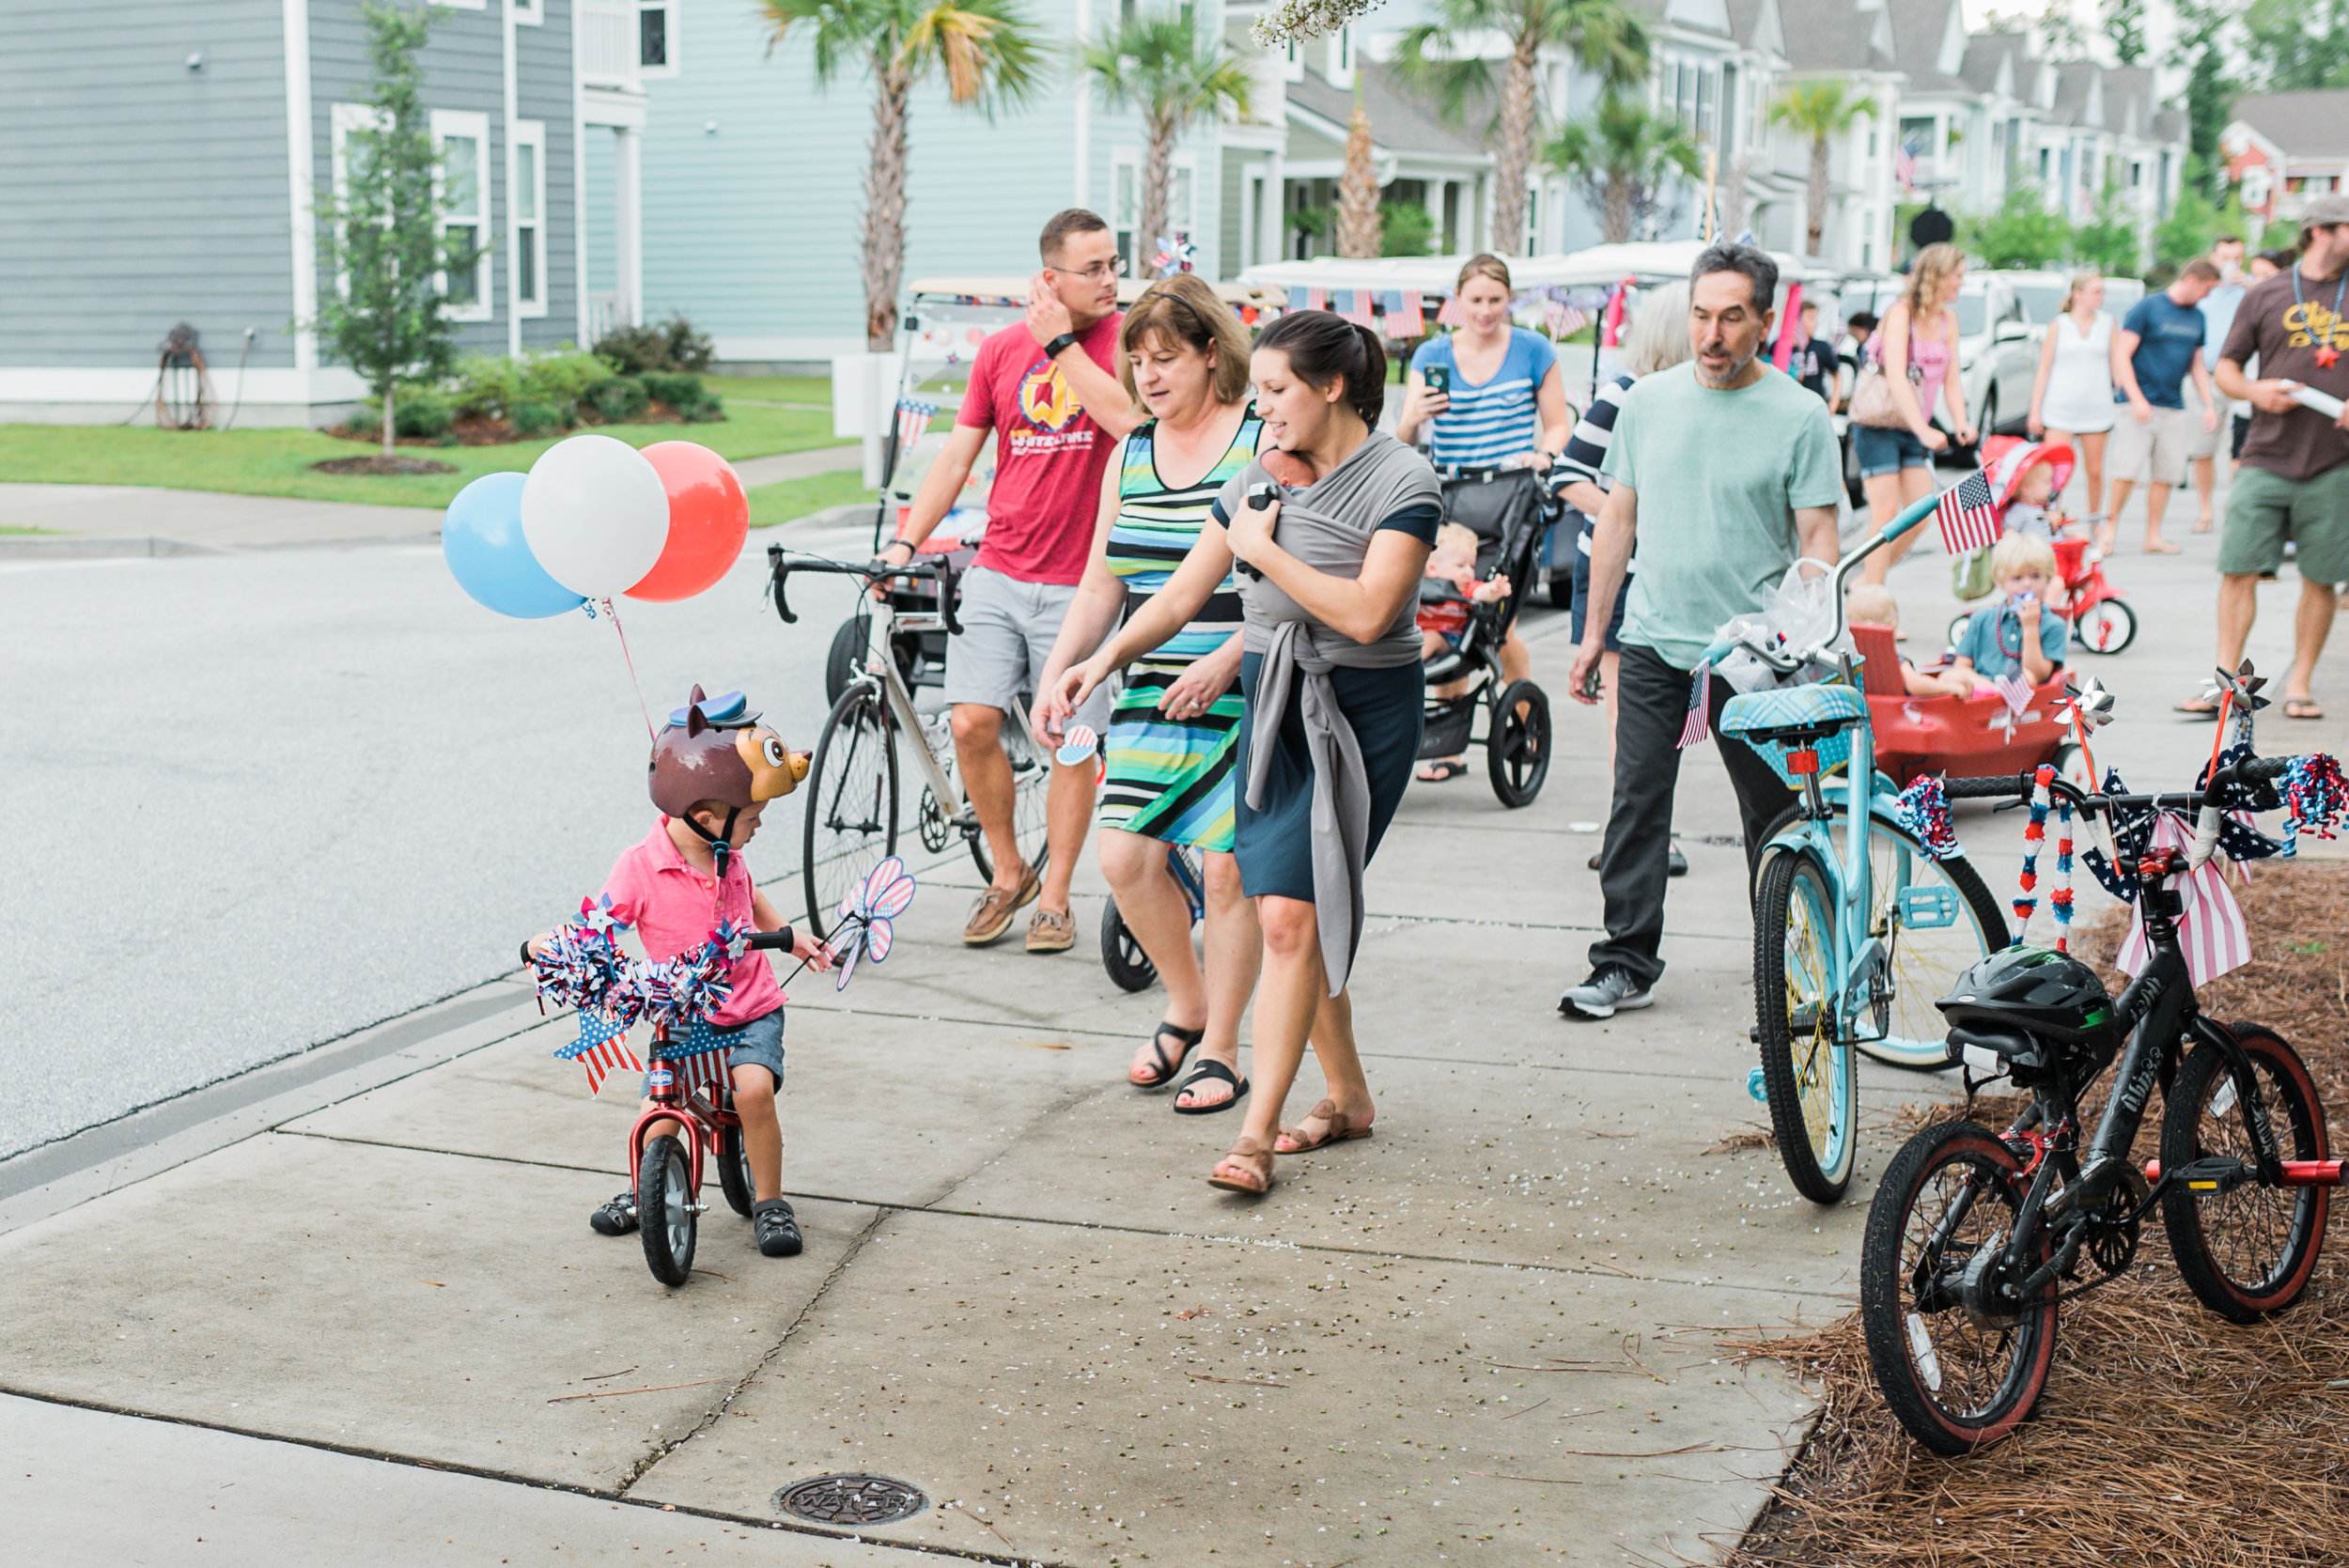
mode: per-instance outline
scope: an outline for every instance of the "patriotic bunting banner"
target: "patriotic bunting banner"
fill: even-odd
[[[1439,308],[1437,319],[1438,325],[1455,329],[1465,324],[1465,311],[1458,299],[1456,295],[1445,297]]]
[[[923,435],[927,431],[930,420],[938,413],[939,405],[935,402],[906,398],[897,404],[897,438],[900,453],[910,453]]]

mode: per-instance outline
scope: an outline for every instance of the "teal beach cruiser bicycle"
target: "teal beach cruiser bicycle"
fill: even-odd
[[[1719,728],[1760,754],[1799,798],[1770,830],[1753,882],[1755,1028],[1760,1063],[1749,1075],[1749,1090],[1768,1106],[1781,1157],[1797,1190],[1816,1203],[1836,1203],[1847,1188],[1857,1155],[1857,1052],[1915,1071],[1947,1068],[1946,1026],[1934,1005],[1962,971],[2009,940],[2004,912],[1949,832],[1937,780],[1921,780],[1906,794],[1875,767],[1874,738],[1856,654],[1832,651],[1844,633],[1843,585],[1856,566],[1931,516],[1937,498],[1928,497],[1906,509],[1835,566],[1830,585],[1832,629],[1810,645],[1793,645],[1771,634],[1749,633],[1706,651],[1710,668],[1743,648],[1786,684],[1736,695],[1724,706]],[[1866,780],[1866,810],[1854,809],[1854,780]]]

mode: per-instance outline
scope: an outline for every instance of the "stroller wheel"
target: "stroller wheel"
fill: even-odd
[[[1126,925],[1113,898],[1107,902],[1100,933],[1100,948],[1105,970],[1121,990],[1135,993],[1148,988],[1158,981],[1155,965]]]
[[[1551,721],[1547,694],[1532,680],[1520,680],[1505,686],[1492,701],[1486,745],[1489,779],[1501,803],[1513,809],[1530,805],[1541,790],[1548,769],[1552,745]]]

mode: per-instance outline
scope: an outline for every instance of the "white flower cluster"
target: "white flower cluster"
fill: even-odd
[[[1252,38],[1261,47],[1271,48],[1292,41],[1302,41],[1329,35],[1369,9],[1377,0],[1284,0],[1252,23]]]

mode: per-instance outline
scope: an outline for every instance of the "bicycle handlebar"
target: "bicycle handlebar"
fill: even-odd
[[[2060,777],[2050,781],[2053,796],[2068,800],[2090,815],[2116,809],[2169,809],[2190,813],[2207,804],[2211,797],[2229,784],[2270,782],[2281,776],[2297,758],[2291,756],[2251,757],[2220,768],[2204,790],[2147,794],[2111,794],[2083,789]],[[1944,781],[1944,796],[1951,800],[1972,799],[2029,799],[2034,785],[2034,772],[2027,771],[2004,776],[1952,778]]]
[[[795,934],[791,927],[786,926],[779,930],[754,933],[748,938],[747,946],[751,951],[789,951],[795,940]]]
[[[894,566],[878,559],[863,564],[842,562],[820,556],[795,554],[778,544],[769,546],[770,582],[779,616],[786,624],[796,624],[799,617],[787,605],[786,587],[788,577],[795,571],[859,577],[869,585],[889,580],[933,580],[939,584],[941,613],[948,634],[959,634],[961,629],[956,614],[954,587],[957,573],[950,562],[941,557]]]

